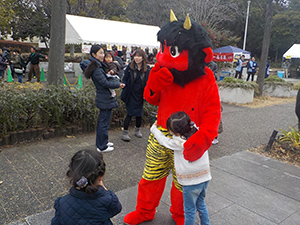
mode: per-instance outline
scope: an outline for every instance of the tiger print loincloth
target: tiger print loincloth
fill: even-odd
[[[158,180],[163,178],[169,175],[169,174],[172,169],[173,176],[173,180],[176,188],[182,192],[182,186],[178,183],[176,175],[176,173],[174,165],[174,152],[171,150],[159,144],[159,143],[156,139],[152,133],[151,133],[149,137],[148,142],[146,154],[146,158],[143,176],[142,177],[146,180]],[[170,138],[173,136],[165,129],[161,127],[157,128],[166,136]]]

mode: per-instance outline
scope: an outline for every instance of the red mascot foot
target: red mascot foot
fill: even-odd
[[[142,214],[137,211],[133,211],[133,212],[127,214],[124,218],[124,223],[130,225],[137,225],[146,221],[149,221],[154,219],[156,217],[154,216],[151,218],[147,218],[142,215]]]
[[[176,223],[176,225],[184,225],[184,216],[183,199],[183,195],[175,186],[174,181],[172,182],[171,195],[171,204],[170,212],[172,213],[172,217],[173,219]]]
[[[176,217],[176,219],[173,215],[172,217],[176,223],[176,225],[184,225],[184,217]]]
[[[156,208],[159,204],[162,195],[164,190],[166,179],[168,177],[165,177],[159,180],[149,181],[148,181],[142,178],[139,183],[138,188],[137,202],[136,211],[134,211],[128,214],[124,217],[124,223],[131,225],[136,225],[146,221],[153,220],[155,217]]]

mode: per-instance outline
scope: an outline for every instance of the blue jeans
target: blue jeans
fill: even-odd
[[[184,186],[183,187],[184,207],[185,217],[185,225],[194,225],[195,223],[195,216],[197,210],[199,213],[200,218],[201,222],[201,225],[210,225],[208,212],[204,199],[206,195],[206,192],[209,181],[207,181],[202,183],[194,185]]]
[[[96,136],[96,146],[101,150],[103,150],[107,148],[108,138],[108,133],[109,125],[111,117],[112,110],[111,109],[107,110],[101,110],[100,108],[100,112],[98,120]]]
[[[22,75],[18,74],[17,73],[18,78],[18,82],[21,83],[22,83]]]
[[[0,70],[0,79],[4,78],[4,71],[2,70]]]

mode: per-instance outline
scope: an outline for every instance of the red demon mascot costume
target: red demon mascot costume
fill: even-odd
[[[177,20],[173,12],[171,11],[170,22],[163,26],[157,35],[161,45],[160,51],[157,55],[157,62],[151,70],[147,84],[144,91],[144,98],[151,104],[158,105],[157,119],[157,123],[161,131],[171,138],[171,134],[166,129],[166,121],[173,112],[180,111],[185,111],[200,129],[186,141],[184,145],[184,156],[186,160],[193,161],[198,159],[208,150],[217,134],[221,114],[221,110],[218,89],[213,73],[205,65],[212,60],[213,54],[208,36],[204,28],[195,22],[190,20],[188,15],[185,20],[183,19]],[[164,147],[158,143],[151,133],[148,142],[144,172],[138,186],[137,204],[136,210],[128,214],[124,218],[125,224],[135,225],[155,218],[156,207],[158,206],[165,187],[166,178],[173,169],[173,181],[171,191],[171,206],[170,210],[177,225],[184,225],[184,217],[182,187],[177,181],[174,166],[174,158],[173,151]]]

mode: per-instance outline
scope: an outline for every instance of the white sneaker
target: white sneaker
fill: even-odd
[[[112,147],[107,147],[106,149],[102,150],[101,151],[98,147],[97,150],[97,151],[102,153],[105,152],[109,152],[114,150],[114,148]]]
[[[107,145],[109,147],[113,147],[115,145],[111,142],[108,142]]]
[[[219,143],[218,139],[215,138],[212,142],[213,146],[215,144],[217,144]]]

